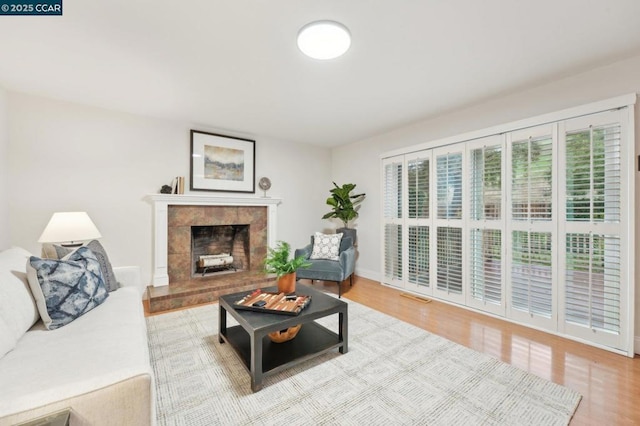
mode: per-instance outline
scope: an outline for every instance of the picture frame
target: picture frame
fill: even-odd
[[[191,156],[190,179],[190,189],[194,191],[213,191],[232,192],[255,193],[255,141],[253,140],[195,130],[191,130]]]

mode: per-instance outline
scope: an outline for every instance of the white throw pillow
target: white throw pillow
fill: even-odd
[[[26,265],[31,254],[27,251],[17,246],[0,252],[0,316],[9,335],[17,342],[39,318],[38,311],[27,280]]]
[[[343,233],[331,234],[324,234],[316,231],[314,238],[314,243],[312,252],[309,259],[324,259],[337,261],[339,258],[339,253],[340,245]]]

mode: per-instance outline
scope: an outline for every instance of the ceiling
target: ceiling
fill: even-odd
[[[0,85],[7,89],[171,120],[177,120],[238,135],[273,138],[330,147],[357,141],[398,127],[602,65],[640,53],[640,1],[636,0],[348,0],[181,0],[64,0],[63,17],[23,16],[0,16]],[[297,48],[295,38],[300,27],[316,19],[338,20],[349,28],[353,37],[351,49],[340,58],[322,62],[305,57]]]

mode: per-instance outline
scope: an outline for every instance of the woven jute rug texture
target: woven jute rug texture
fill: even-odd
[[[155,374],[158,425],[165,425],[371,425],[567,425],[581,400],[580,394],[384,314],[343,298],[349,305],[349,352],[343,355],[336,351],[324,354],[265,379],[263,389],[255,394],[250,391],[250,377],[230,345],[218,343],[218,304],[208,305],[147,318],[150,354]],[[317,321],[337,332],[337,314]],[[229,316],[228,327],[237,324]]]

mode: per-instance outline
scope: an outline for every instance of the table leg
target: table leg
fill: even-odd
[[[262,372],[263,365],[262,361],[263,355],[263,336],[252,332],[250,336],[251,352],[251,362],[250,366],[251,384],[251,388],[254,393],[262,389],[263,371]]]
[[[219,305],[219,333],[218,335],[219,339],[219,343],[224,343],[224,340],[222,336],[226,336],[227,332],[227,321],[226,323],[227,317],[227,313],[226,309]]]
[[[339,312],[339,341],[342,342],[342,346],[338,349],[340,353],[344,354],[348,352],[348,307],[345,307],[344,312]]]

